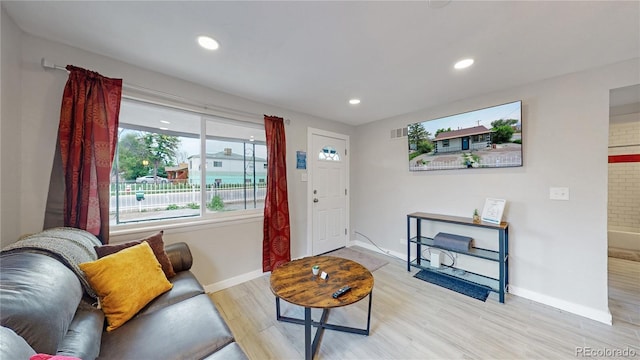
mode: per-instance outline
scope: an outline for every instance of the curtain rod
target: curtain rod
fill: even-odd
[[[132,90],[163,97],[178,101],[188,105],[196,106],[208,110],[221,111],[231,113],[235,113],[239,115],[258,118],[255,120],[262,120],[264,115],[244,111],[215,105],[210,105],[196,102],[192,100],[179,96],[165,92],[151,89],[136,85],[125,83],[123,80],[123,87]],[[66,67],[60,66],[43,58],[41,60],[41,66],[46,69],[50,69],[61,70],[69,73]],[[124,98],[141,101],[140,99],[133,96],[123,95]],[[290,124],[290,119],[285,119],[285,124]]]

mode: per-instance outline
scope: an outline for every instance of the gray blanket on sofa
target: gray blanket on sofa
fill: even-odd
[[[96,237],[87,231],[68,227],[60,227],[56,228],[48,229],[38,233],[24,237],[2,249],[2,253],[24,251],[31,251],[35,250],[54,255],[75,273],[82,285],[86,294],[95,299],[98,297],[89,284],[83,272],[78,266],[80,263],[94,261],[98,257],[93,247],[102,245]]]

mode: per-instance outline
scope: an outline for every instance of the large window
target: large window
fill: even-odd
[[[266,188],[266,151],[264,125],[237,121],[141,102],[123,99],[121,105],[118,144],[112,173],[110,213],[112,225],[144,221],[189,217],[208,216],[235,211],[263,208]]]

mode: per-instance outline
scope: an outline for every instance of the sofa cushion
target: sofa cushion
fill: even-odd
[[[76,275],[61,262],[45,254],[33,252],[18,252],[16,253],[3,253],[0,257],[0,325],[10,328],[23,338],[38,353],[55,354],[59,344],[63,339],[72,320],[82,296],[82,288]]]
[[[191,272],[185,271],[181,271],[174,277],[169,280],[173,284],[173,288],[159,296],[152,301],[144,308],[139,313],[139,315],[145,315],[186,299],[204,293],[204,290],[202,286]]]
[[[36,353],[23,338],[18,335],[12,330],[3,326],[0,329],[0,359],[28,359]]]
[[[61,355],[74,357],[82,359],[94,359],[99,355],[102,334],[104,329],[104,323],[105,317],[102,311],[94,307],[88,302],[84,300],[80,302],[75,315],[64,338],[58,348],[57,355]]]
[[[80,268],[84,271],[89,282],[99,297],[100,303],[108,322],[107,331],[111,331],[117,328],[130,319],[152,300],[156,297],[172,288],[172,284],[166,278],[151,248],[146,241],[95,261],[80,264]]]
[[[99,258],[115,253],[126,248],[137,245],[144,241],[150,245],[167,278],[170,278],[176,275],[171,262],[164,248],[163,231],[160,232],[145,238],[138,240],[120,244],[97,246],[94,247],[98,257]]]
[[[201,294],[156,311],[148,315],[135,317],[115,331],[103,334],[100,359],[201,359],[222,348],[233,341],[233,337],[228,327],[207,295]]]

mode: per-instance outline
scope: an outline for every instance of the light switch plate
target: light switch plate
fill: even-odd
[[[568,201],[569,199],[569,188],[567,187],[550,187],[549,194],[549,198],[552,200],[561,200]]]

